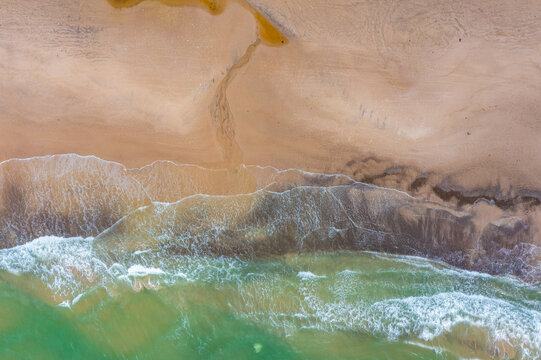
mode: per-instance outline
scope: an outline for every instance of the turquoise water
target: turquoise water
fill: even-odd
[[[365,252],[293,254],[254,261],[229,258],[165,254],[158,249],[131,252],[119,262],[112,262],[94,243],[94,238],[70,238],[42,237],[24,245],[0,251],[0,359],[15,359],[432,359],[489,358],[537,359],[541,357],[541,288],[514,279],[464,271],[440,263],[418,258]]]

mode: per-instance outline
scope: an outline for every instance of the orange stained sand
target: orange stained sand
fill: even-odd
[[[283,34],[262,15],[258,12],[252,9],[254,17],[258,23],[258,36],[265,44],[270,45],[279,46],[283,44],[287,44],[288,40]]]
[[[211,14],[216,15],[222,12],[225,6],[224,1],[222,0],[156,0],[165,5],[174,7],[185,6],[199,7],[205,9]],[[116,8],[125,8],[134,7],[145,0],[107,0],[111,5]]]
[[[239,3],[250,11],[253,15],[258,25],[258,38],[261,39],[264,44],[272,46],[279,46],[288,43],[288,39],[272,24],[260,13],[247,3],[244,1],[239,0]],[[225,9],[225,0],[156,0],[167,6],[190,6],[203,8],[211,14],[216,15],[220,14]],[[133,7],[146,0],[106,0],[116,9]]]

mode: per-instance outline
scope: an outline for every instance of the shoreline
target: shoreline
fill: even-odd
[[[134,248],[154,246],[152,238],[167,234],[163,247],[174,253],[190,253],[199,251],[217,256],[259,257],[268,254],[282,254],[292,251],[347,249],[352,250],[375,250],[440,259],[454,266],[496,274],[512,274],[530,282],[538,282],[541,272],[541,253],[538,226],[531,212],[522,214],[520,206],[504,210],[488,200],[476,201],[473,206],[460,207],[453,204],[415,197],[401,191],[358,182],[345,175],[312,173],[294,169],[280,170],[270,167],[244,166],[234,169],[208,169],[193,165],[179,165],[165,161],[156,162],[140,168],[127,168],[122,164],[103,160],[97,157],[70,154],[0,162],[0,229],[3,239],[2,247],[11,247],[45,235],[64,236],[97,236],[112,244],[116,239],[129,248],[132,241],[126,242],[122,239],[141,239],[142,243],[134,242]],[[192,239],[183,246],[183,240],[177,243],[177,239]],[[200,212],[207,214],[204,220],[197,216]]]

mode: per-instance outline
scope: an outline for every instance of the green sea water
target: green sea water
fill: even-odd
[[[94,247],[93,239],[44,237],[18,247],[0,250],[0,359],[445,359],[478,358],[540,359],[541,355],[541,289],[514,279],[464,271],[420,258],[361,252],[294,254],[254,261],[221,258],[164,254],[158,250],[131,253],[120,263],[112,263]]]

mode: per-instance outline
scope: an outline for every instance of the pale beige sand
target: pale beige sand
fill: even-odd
[[[230,78],[226,87],[236,141],[241,154],[235,162],[353,174],[358,179],[411,191],[411,184],[421,172],[431,172],[429,187],[445,180],[454,189],[487,191],[502,197],[514,196],[522,189],[541,189],[540,117],[541,113],[541,3],[537,1],[449,1],[251,0],[251,4],[290,38],[288,44],[277,48],[259,44],[249,60]],[[127,9],[114,9],[107,1],[55,0],[30,0],[4,3],[0,8],[0,159],[58,153],[93,154],[131,166],[139,166],[160,159],[222,167],[223,154],[210,113],[225,74],[257,38],[257,23],[247,9],[232,1],[220,15],[214,16],[196,7],[168,7],[160,3],[148,1]],[[434,197],[431,190],[419,190],[419,196]]]

